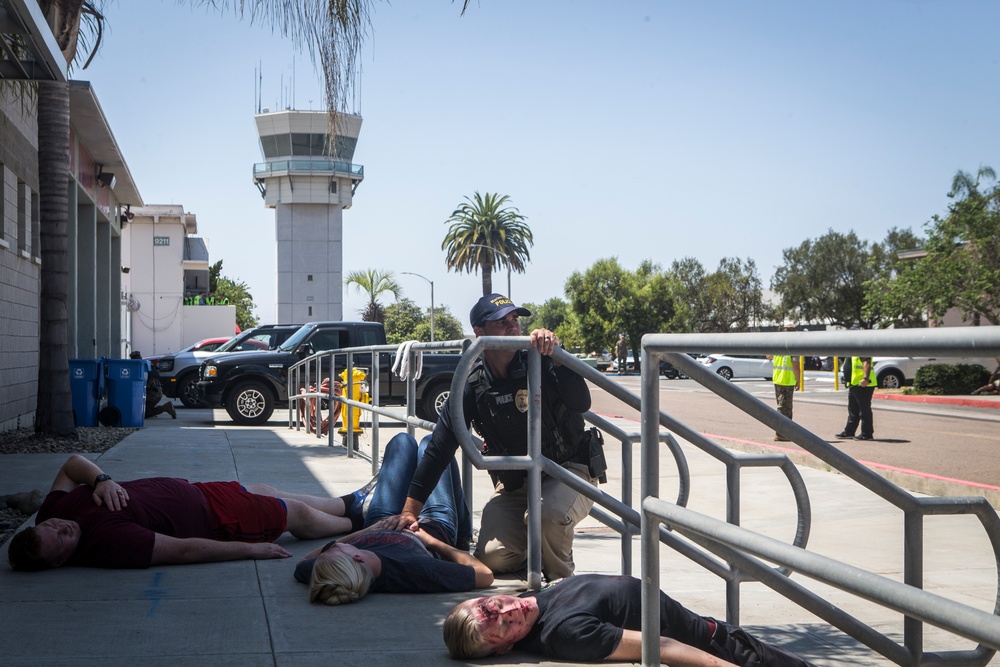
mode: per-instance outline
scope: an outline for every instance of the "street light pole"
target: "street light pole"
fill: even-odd
[[[509,300],[511,297],[511,268],[508,261],[507,272],[507,279],[508,287],[506,295]],[[471,244],[470,247],[478,247],[485,248],[491,251],[493,254],[494,262],[493,260],[494,266],[496,263],[497,252],[493,247],[482,244]]]
[[[421,278],[428,282],[430,286],[431,296],[430,326],[431,330],[431,342],[435,342],[434,313],[434,283],[423,275],[411,272],[400,272],[405,275],[413,275]]]

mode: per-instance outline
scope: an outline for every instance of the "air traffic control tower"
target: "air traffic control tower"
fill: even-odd
[[[254,179],[267,207],[275,209],[275,221],[277,260],[277,323],[301,323],[313,321],[338,321],[343,319],[343,210],[351,207],[354,192],[363,179],[363,166],[351,164],[363,118],[344,114],[331,148],[327,113],[322,111],[283,111],[271,113],[266,109],[255,117],[264,162],[254,164]]]

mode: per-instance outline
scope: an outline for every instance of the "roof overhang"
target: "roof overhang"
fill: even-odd
[[[0,80],[52,81],[67,82],[67,64],[36,0],[0,0]]]
[[[69,81],[70,101],[70,118],[77,139],[83,144],[95,163],[102,165],[102,172],[115,174],[116,180],[112,190],[119,204],[140,207],[143,203],[133,179],[90,83],[86,81]]]

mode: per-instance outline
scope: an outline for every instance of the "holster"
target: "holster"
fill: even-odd
[[[581,449],[583,457],[582,463],[586,464],[591,477],[598,480],[602,484],[607,482],[607,463],[604,451],[603,433],[597,427],[590,427],[585,433]]]

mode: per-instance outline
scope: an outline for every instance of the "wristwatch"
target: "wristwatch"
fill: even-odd
[[[97,485],[102,482],[111,480],[111,476],[105,473],[101,473],[95,477],[94,484],[93,482],[93,486],[96,490]]]

